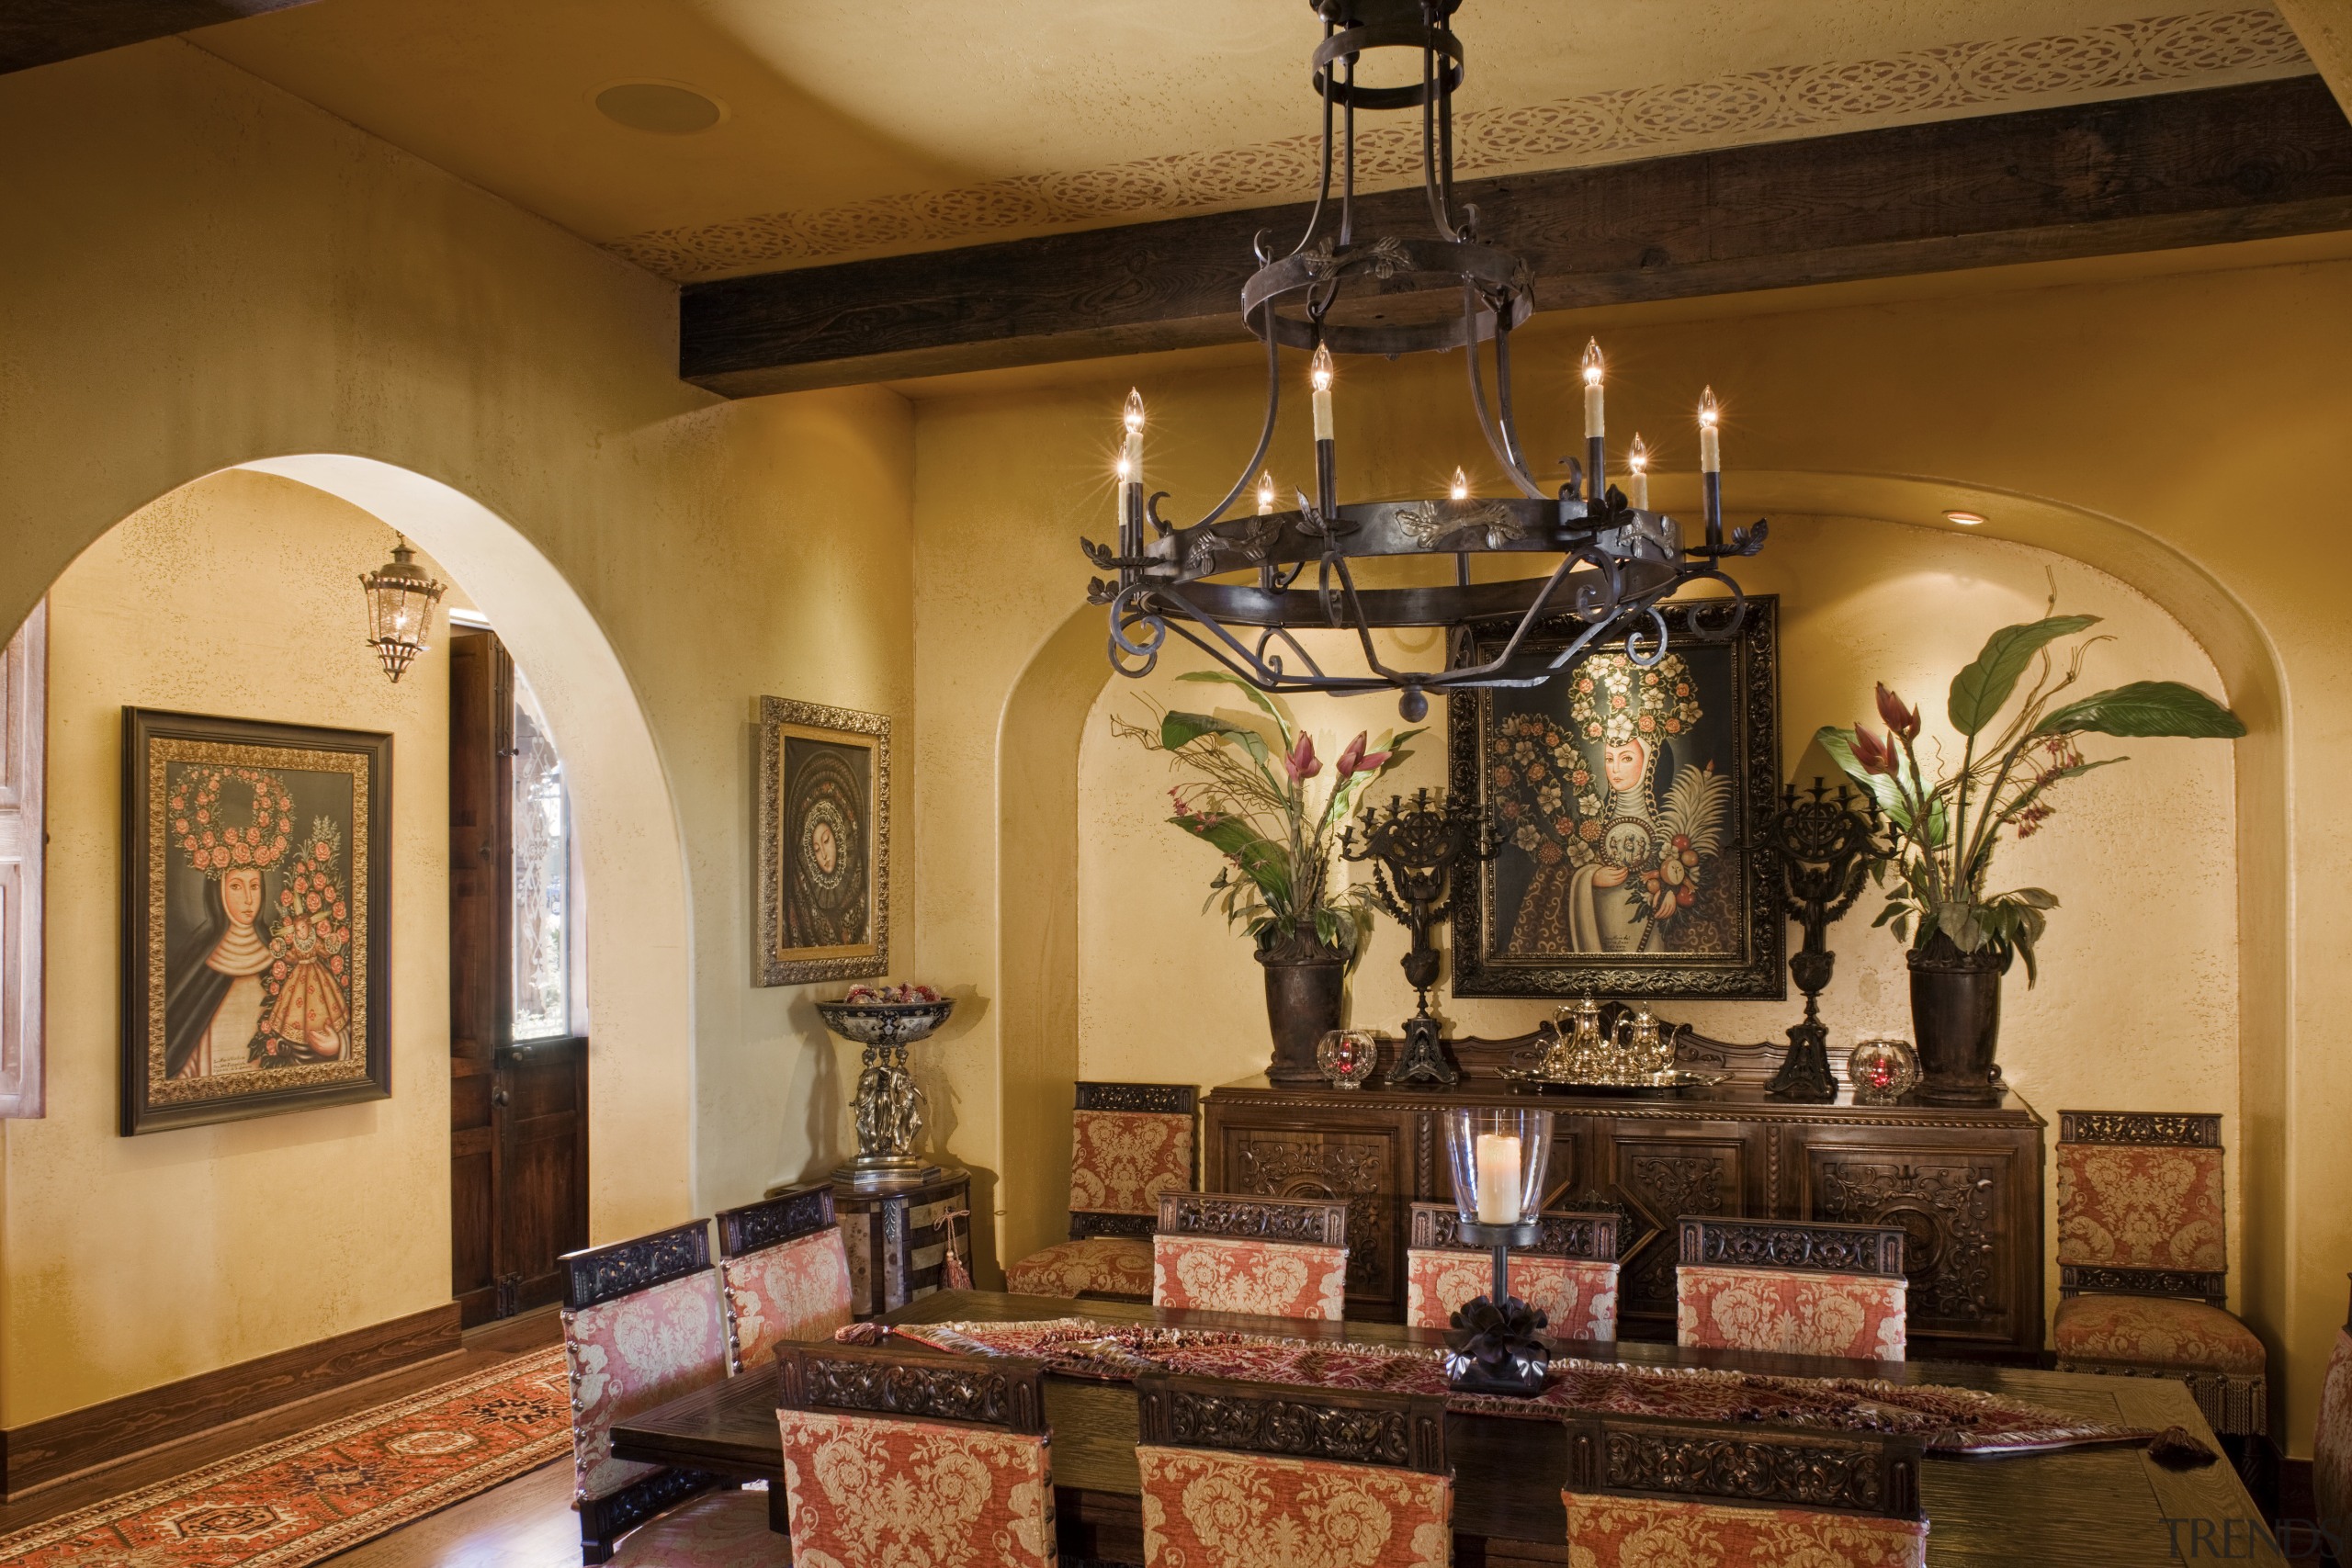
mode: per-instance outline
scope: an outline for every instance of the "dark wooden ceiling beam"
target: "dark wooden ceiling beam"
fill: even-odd
[[[305,4],[311,0],[0,0],[0,74]]]
[[[1480,207],[1483,231],[1530,261],[1544,309],[1649,300],[2352,229],[2352,127],[2317,75],[1464,183],[1461,197]],[[745,396],[822,386],[1245,340],[1238,303],[1259,229],[1292,243],[1307,209],[1287,205],[687,285],[682,299],[681,376],[722,395]],[[1359,233],[1427,229],[1419,188],[1363,200]]]

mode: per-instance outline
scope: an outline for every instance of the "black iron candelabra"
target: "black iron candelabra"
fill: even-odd
[[[1783,908],[1804,931],[1803,946],[1789,958],[1791,975],[1804,996],[1805,1017],[1787,1031],[1791,1047],[1767,1091],[1777,1099],[1817,1102],[1833,1101],[1838,1090],[1826,1056],[1826,1029],[1819,1016],[1818,997],[1830,982],[1836,955],[1825,947],[1826,928],[1848,912],[1858,897],[1871,863],[1882,856],[1876,803],[1840,784],[1832,795],[1818,776],[1805,793],[1786,784],[1769,840],[1779,859]]]
[[[1407,928],[1411,942],[1401,962],[1405,976],[1417,993],[1417,1012],[1406,1022],[1404,1043],[1387,1079],[1392,1083],[1429,1082],[1449,1086],[1459,1080],[1460,1071],[1448,1061],[1441,1044],[1442,1022],[1430,1012],[1430,994],[1440,977],[1441,958],[1430,933],[1453,913],[1456,868],[1494,858],[1500,841],[1487,821],[1460,801],[1437,798],[1424,786],[1408,806],[1401,795],[1392,795],[1385,816],[1377,804],[1366,807],[1360,823],[1341,829],[1341,855],[1350,862],[1374,862],[1374,894],[1378,907]]]

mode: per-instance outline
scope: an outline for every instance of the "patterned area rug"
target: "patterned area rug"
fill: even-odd
[[[1062,1374],[1125,1380],[1149,1370],[1248,1381],[1443,1395],[1453,1409],[1540,1419],[1600,1413],[1917,1435],[1928,1455],[1985,1457],[2092,1446],[2146,1446],[2159,1434],[2070,1417],[2027,1403],[1962,1388],[1857,1379],[1816,1379],[1568,1359],[1554,1361],[1544,1394],[1529,1400],[1450,1392],[1436,1352],[1268,1337],[1231,1331],[1164,1328],[1066,1318],[1016,1323],[964,1322],[902,1325],[888,1332],[957,1353],[1035,1356]],[[836,1337],[871,1340],[879,1325],[853,1325]]]
[[[128,1495],[0,1537],[0,1563],[23,1568],[304,1568],[570,1453],[569,1393],[562,1349],[556,1346],[445,1383]]]

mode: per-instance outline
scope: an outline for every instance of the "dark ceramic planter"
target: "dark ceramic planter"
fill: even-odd
[[[1908,953],[1913,1015],[1923,1079],[1915,1095],[1922,1103],[1958,1106],[1985,1106],[1998,1103],[2004,1093],[1996,1060],[1999,1025],[2000,986],[2009,955],[1985,950],[1965,954],[1939,932],[1926,948]]]
[[[1264,970],[1267,1006],[1273,1049],[1266,1077],[1274,1085],[1321,1085],[1324,1080],[1317,1061],[1317,1048],[1325,1034],[1340,1027],[1347,965],[1345,956],[1334,949],[1305,946],[1256,954]]]

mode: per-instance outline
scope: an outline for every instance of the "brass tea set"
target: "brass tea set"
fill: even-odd
[[[1577,1003],[1560,1008],[1555,1018],[1539,1026],[1539,1034],[1547,1038],[1500,1070],[1513,1084],[1533,1090],[1595,1090],[1617,1092],[1672,1092],[1720,1083],[1723,1077],[1677,1068],[1676,1040],[1688,1025],[1662,1024],[1645,1006],[1616,1018],[1614,1029],[1604,1028],[1602,1006],[1589,995]]]

